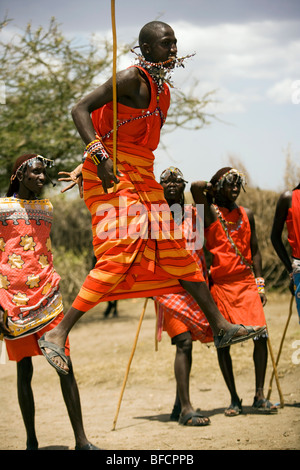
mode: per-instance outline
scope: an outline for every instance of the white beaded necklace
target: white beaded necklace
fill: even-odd
[[[148,61],[141,55],[135,52],[133,48],[130,51],[137,55],[137,60],[139,65],[143,68],[148,71],[158,88],[159,92],[163,90],[163,84],[166,83],[173,88],[174,86],[171,80],[171,77],[175,66],[176,67],[184,67],[183,63],[185,59],[189,58],[195,55],[195,54],[188,55],[184,57],[178,58],[171,58],[163,62],[156,62],[158,63]],[[173,64],[173,68],[169,69],[171,64]]]

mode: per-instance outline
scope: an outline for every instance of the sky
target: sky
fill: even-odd
[[[300,166],[300,0],[152,0],[148,2],[137,0],[115,0],[115,13],[118,44],[131,43],[138,37],[139,30],[147,22],[158,19],[171,25],[178,40],[178,56],[196,53],[187,63],[184,69],[175,69],[172,79],[176,88],[183,91],[193,89],[193,94],[201,98],[206,93],[214,90],[214,102],[206,110],[218,116],[208,126],[196,131],[178,129],[162,138],[163,143],[156,151],[155,173],[157,178],[164,169],[170,166],[178,166],[189,182],[200,179],[209,180],[217,170],[233,161],[241,164],[247,171],[251,184],[260,188],[278,191],[284,190],[284,175],[288,150],[296,166]],[[94,34],[111,39],[111,0],[50,0],[0,0],[0,19],[7,17],[12,20],[2,33],[7,37],[23,30],[29,22],[35,27],[47,27],[51,17],[55,17],[64,35],[82,41],[89,39]],[[131,52],[117,66],[122,68],[134,64],[134,56]]]

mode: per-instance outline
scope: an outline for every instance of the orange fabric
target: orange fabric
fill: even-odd
[[[172,313],[165,309],[164,314],[164,329],[168,334],[170,338],[173,338],[178,335],[186,332],[190,331],[189,327],[177,318],[175,318],[172,314]],[[192,340],[196,340],[197,338],[191,333]]]
[[[157,100],[157,88],[149,73],[140,67],[135,66],[143,71],[148,78],[151,89],[151,97],[148,109],[136,109],[117,103],[117,114],[119,127],[117,133],[118,144],[124,149],[124,146],[129,146],[133,145],[134,153],[140,146],[154,152],[158,145],[160,140],[160,130],[166,118],[170,102],[170,92],[168,87],[165,83],[163,90],[159,96],[159,103]],[[102,137],[107,142],[106,136],[113,128],[113,104],[111,102],[96,110],[92,114],[93,125],[97,134]],[[127,122],[123,125],[119,124],[131,120],[133,122]],[[112,141],[112,135],[108,140]],[[141,156],[144,154],[141,151]]]
[[[250,272],[250,268],[246,266],[229,241],[219,219],[218,218],[215,222],[205,229],[206,247],[213,255],[213,261],[210,269],[211,277],[214,282],[227,281],[229,277],[233,280],[246,271]],[[250,224],[246,213],[243,206],[230,212],[225,208],[220,208],[224,218],[229,222],[228,227],[232,227],[230,234],[234,242],[249,264],[252,264],[250,244],[251,233]],[[236,230],[236,223],[238,226],[238,230]]]
[[[255,281],[254,276],[250,273],[245,273],[244,275],[240,275],[240,279],[230,282],[230,277],[227,282],[213,283],[210,290],[213,298],[223,316],[230,322],[236,324],[240,324],[241,323],[246,325],[250,324],[258,326],[264,326],[266,321],[261,301]]]
[[[292,194],[292,205],[288,212],[286,223],[288,234],[288,240],[291,247],[292,252],[292,256],[295,258],[300,259],[300,190],[294,190]]]
[[[45,327],[37,332],[24,337],[11,340],[5,339],[6,347],[7,352],[9,360],[18,362],[26,357],[31,357],[39,355],[43,355],[38,344],[38,340],[45,332],[50,330],[59,324],[63,317],[63,312],[55,318]],[[70,346],[69,339],[68,337],[65,346],[65,354],[70,357]]]
[[[118,129],[117,150],[117,166],[122,175],[114,193],[114,187],[105,194],[95,166],[89,156],[84,162],[83,173],[84,200],[91,214],[92,222],[94,252],[97,259],[95,267],[88,275],[73,305],[77,310],[86,311],[101,301],[135,297],[147,297],[162,293],[184,291],[177,280],[204,281],[203,276],[197,265],[186,249],[186,242],[179,229],[174,223],[169,207],[164,198],[163,189],[155,180],[153,169],[154,157],[153,152],[159,141],[162,116],[166,116],[169,104],[169,91],[166,85],[159,99],[159,111],[157,107],[157,87],[147,73],[151,89],[151,100],[148,110],[137,110],[122,105],[118,107],[118,120],[128,119],[139,114],[141,118],[126,124]],[[95,111],[92,116],[96,132],[102,137],[111,129],[112,119],[112,106],[106,105],[103,109]],[[112,157],[112,137],[108,136],[103,142],[109,155]]]
[[[158,295],[153,297],[155,301],[156,313],[158,315],[157,326],[157,339],[161,340],[161,329],[165,330],[171,338],[183,332],[190,331],[192,340],[199,340],[204,343],[213,341],[213,334],[208,322],[203,312],[193,297],[186,291],[181,293]],[[201,221],[197,221],[196,208],[190,205],[184,205],[184,217],[182,225],[184,235],[187,240],[192,240],[195,233],[198,240],[203,239],[200,233]],[[198,246],[191,244],[192,249],[191,253],[202,273],[206,283],[208,284],[208,276],[204,253],[202,243]]]
[[[264,326],[266,323],[264,312],[254,277],[250,268],[246,266],[229,241],[219,219],[205,229],[206,245],[207,249],[213,254],[213,259],[211,269],[211,293],[220,311],[225,318],[232,323],[237,323],[250,324],[260,326]],[[250,224],[246,213],[243,207],[239,207],[240,211],[237,208],[230,212],[224,208],[220,208],[224,218],[233,223],[228,225],[231,236],[240,251],[247,261],[251,264],[251,251],[250,247],[251,231]]]

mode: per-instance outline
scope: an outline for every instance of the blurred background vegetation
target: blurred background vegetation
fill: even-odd
[[[39,153],[55,161],[55,169],[51,169],[51,178],[55,180],[58,172],[71,170],[80,162],[84,147],[73,123],[70,112],[75,103],[111,75],[112,51],[112,43],[104,38],[100,42],[92,36],[87,44],[83,45],[64,37],[56,20],[52,17],[47,30],[40,28],[34,31],[29,23],[26,30],[8,40],[0,40],[0,82],[5,83],[5,103],[0,105],[0,136],[1,140],[0,161],[0,196],[5,194],[14,161],[22,153]],[[55,266],[62,278],[61,287],[67,309],[75,297],[86,275],[93,265],[90,216],[84,203],[73,189],[70,194],[61,195],[57,189],[53,191],[49,188],[51,198],[54,208],[54,222],[52,228],[52,242]],[[276,205],[279,193],[257,189],[254,182],[250,181],[247,171],[236,157],[228,155],[228,165],[235,167],[246,174],[248,181],[246,192],[240,194],[239,203],[252,209],[255,215],[258,239],[263,259],[264,274],[268,289],[284,290],[288,288],[288,279],[284,269],[270,243],[270,233]],[[208,91],[203,97],[195,97],[191,89],[189,95],[175,89],[172,92],[172,101],[165,127],[163,132],[172,132],[178,127],[198,129],[210,124],[217,117],[206,112],[207,105],[214,99],[214,91]],[[300,167],[293,159],[289,146],[286,150],[286,171],[283,177],[281,190],[291,189],[297,185],[300,180]],[[118,57],[130,51],[132,44],[118,46]],[[10,20],[4,19],[0,24],[0,31],[4,29]]]

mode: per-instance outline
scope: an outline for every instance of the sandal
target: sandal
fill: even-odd
[[[270,414],[272,413],[276,413],[279,411],[278,410],[277,406],[272,404],[270,401],[265,398],[259,400],[258,401],[256,397],[254,397],[254,401],[252,407],[258,411],[262,413]]]
[[[214,337],[214,343],[217,348],[227,347],[234,344],[245,341],[256,336],[260,336],[266,329],[265,325],[257,330],[256,330],[251,326],[245,326],[241,324],[234,325],[226,332],[222,329],[217,336]],[[244,335],[234,336],[240,328],[246,329],[247,333]]]
[[[70,365],[70,361],[68,357],[65,353],[65,349],[59,347],[55,344],[46,340],[45,339],[45,335],[43,335],[38,341],[38,343],[42,353],[49,363],[50,364],[60,373],[58,374],[66,375],[70,372],[58,366],[52,359],[55,357],[61,357],[64,363],[68,366]],[[45,349],[49,349],[52,351],[48,353],[47,353]]]
[[[188,413],[184,416],[180,415],[179,420],[179,424],[186,426],[196,426],[200,427],[201,426],[205,426],[210,424],[210,420],[209,418],[204,416],[198,412],[197,411],[193,411],[193,412]],[[202,421],[199,421],[198,417],[202,419]]]
[[[85,445],[81,447],[80,447],[76,445],[75,450],[99,450],[101,449],[96,446],[90,443],[89,443]]]
[[[242,413],[242,400],[238,401],[240,402],[233,404],[235,403],[231,402],[230,406],[226,409],[224,413],[226,417],[232,417],[237,416]]]

